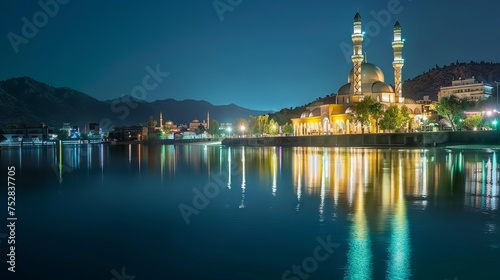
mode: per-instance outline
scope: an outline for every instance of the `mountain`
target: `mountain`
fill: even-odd
[[[220,122],[233,122],[239,118],[247,118],[251,115],[258,116],[269,112],[247,109],[234,104],[224,105],[214,105],[206,101],[186,100],[179,101],[172,99],[160,100],[152,102],[148,102],[128,96],[124,96],[113,100],[100,101],[86,94],[66,87],[56,88],[37,81],[28,77],[22,77],[0,81],[0,127],[12,123],[23,123],[34,124],[45,123],[51,126],[59,127],[68,122],[72,125],[78,125],[82,127],[90,122],[100,122],[104,120],[111,123],[115,126],[122,125],[146,124],[149,116],[153,116],[155,120],[159,120],[159,111],[163,112],[163,121],[171,120],[175,123],[188,123],[194,119],[204,120],[208,111],[212,120],[216,119]]]
[[[468,63],[462,63],[457,61],[457,62],[441,67],[437,65],[423,74],[408,80],[403,83],[403,93],[404,97],[416,100],[421,100],[424,96],[428,95],[431,100],[437,100],[437,94],[441,86],[451,86],[452,81],[460,78],[464,79],[474,77],[480,82],[483,82],[491,84],[495,86],[494,81],[500,81],[500,63],[494,63],[482,61],[478,63],[472,61]]]

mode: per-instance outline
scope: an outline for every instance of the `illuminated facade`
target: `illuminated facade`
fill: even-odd
[[[381,103],[385,109],[392,104],[400,106],[404,105],[408,107],[411,114],[421,114],[421,104],[417,104],[412,100],[406,100],[402,95],[402,69],[404,62],[402,51],[404,44],[404,40],[401,35],[401,25],[397,21],[394,26],[394,39],[392,46],[394,53],[394,61],[393,61],[395,86],[394,89],[391,85],[384,82],[384,75],[381,69],[374,64],[368,63],[366,55],[363,55],[362,48],[363,37],[361,17],[359,13],[355,13],[352,38],[353,46],[353,53],[352,57],[353,67],[348,76],[348,83],[340,87],[337,93],[336,104],[330,104],[314,103],[308,107],[301,117],[292,119],[295,136],[308,135],[362,133],[361,125],[353,123],[350,116],[352,104],[361,101],[368,96]]]
[[[453,95],[457,96],[458,98],[470,101],[475,101],[484,100],[488,98],[492,95],[492,91],[493,87],[490,85],[482,82],[478,82],[474,77],[471,78],[462,80],[462,79],[452,81],[452,85],[445,87],[441,87],[438,93],[438,102],[441,98],[446,97]]]

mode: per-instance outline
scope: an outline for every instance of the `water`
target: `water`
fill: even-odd
[[[500,279],[500,242],[498,209],[499,177],[498,152],[450,151],[443,149],[392,149],[243,147],[231,148],[212,145],[157,146],[135,145],[107,145],[69,146],[57,147],[31,147],[2,149],[0,157],[1,170],[5,179],[7,166],[16,167],[16,274],[7,273],[7,238],[0,239],[2,273],[14,279],[153,279],[484,279]],[[3,188],[0,199],[7,201],[7,190]],[[8,231],[2,226],[0,238]]]

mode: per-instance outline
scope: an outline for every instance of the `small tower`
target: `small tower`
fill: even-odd
[[[352,61],[354,65],[353,72],[353,82],[352,80],[355,95],[362,95],[361,68],[361,66],[364,60],[364,56],[362,50],[362,43],[364,35],[362,32],[361,19],[359,12],[357,12],[354,18],[354,31],[352,35],[353,49]]]
[[[163,124],[162,112],[160,110],[159,121],[159,127],[162,128]]]
[[[208,110],[207,113],[207,121],[206,119],[207,123],[207,129],[209,129],[210,123],[210,116]]]
[[[395,93],[397,102],[402,102],[402,68],[404,64],[404,60],[402,56],[402,49],[404,45],[404,41],[401,35],[401,26],[399,22],[400,21],[396,21],[394,28],[394,41],[392,42],[392,46],[394,53],[394,59],[393,63],[394,73]]]

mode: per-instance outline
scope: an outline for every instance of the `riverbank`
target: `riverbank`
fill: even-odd
[[[500,144],[500,131],[463,131],[457,132],[447,131],[429,132],[407,133],[381,133],[359,134],[327,135],[275,137],[245,138],[225,138],[222,142],[223,145],[230,146],[313,146],[336,147],[419,147],[432,146],[465,145],[479,144],[488,145],[496,145]]]

